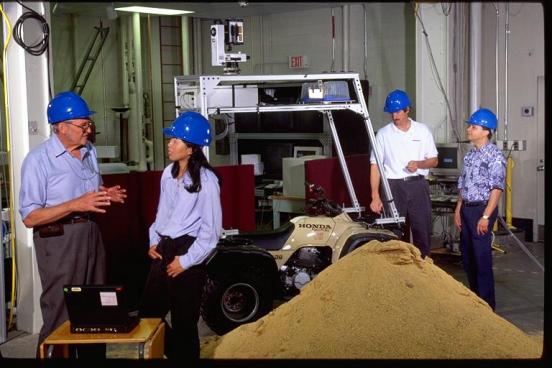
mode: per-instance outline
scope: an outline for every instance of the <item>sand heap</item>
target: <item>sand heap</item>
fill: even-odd
[[[540,358],[543,346],[519,329],[493,312],[485,302],[434,264],[430,259],[422,260],[418,249],[410,244],[398,241],[383,243],[372,241],[329,267],[305,287],[300,294],[256,322],[241,326],[225,335],[202,346],[202,357],[219,359],[309,358],[313,359],[354,358],[400,359],[435,358]]]

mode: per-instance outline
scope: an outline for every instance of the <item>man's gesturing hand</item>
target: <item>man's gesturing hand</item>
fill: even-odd
[[[126,193],[126,189],[122,188],[118,185],[110,187],[100,186],[99,190],[104,191],[106,191],[111,201],[120,203],[124,203],[124,199],[127,197]]]
[[[107,211],[100,207],[110,206],[111,202],[110,198],[106,191],[100,191],[98,192],[89,192],[79,197],[74,200],[73,212],[93,212],[104,213]]]

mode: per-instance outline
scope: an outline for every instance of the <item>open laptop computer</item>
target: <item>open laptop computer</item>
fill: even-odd
[[[124,287],[119,285],[65,285],[63,289],[65,301],[69,315],[71,332],[76,333],[126,333],[131,331],[139,322],[138,311],[131,311],[125,293]]]

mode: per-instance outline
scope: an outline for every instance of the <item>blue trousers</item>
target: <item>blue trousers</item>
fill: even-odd
[[[497,217],[498,211],[496,208],[491,215],[488,222],[488,232],[482,235],[477,235],[477,223],[481,218],[485,209],[486,204],[468,207],[470,206],[463,205],[461,209],[461,218],[462,224],[460,238],[460,248],[462,255],[463,266],[467,275],[470,289],[474,292],[481,298],[486,301],[493,310],[495,309],[495,297],[494,278],[492,266],[492,229]]]

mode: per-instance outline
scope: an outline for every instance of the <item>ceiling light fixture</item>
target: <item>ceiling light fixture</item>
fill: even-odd
[[[110,20],[113,20],[117,19],[118,15],[114,8],[113,2],[106,7],[107,18]]]
[[[160,15],[182,15],[186,14],[195,13],[192,11],[182,10],[162,8],[147,7],[139,6],[131,6],[127,7],[119,7],[114,9],[117,11],[122,11],[129,12],[142,13]]]

